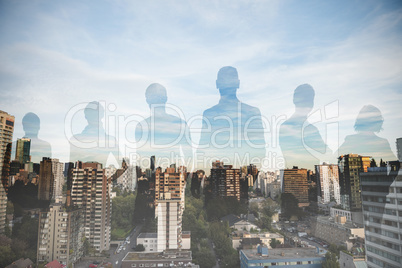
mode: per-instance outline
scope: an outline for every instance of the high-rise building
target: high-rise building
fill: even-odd
[[[378,167],[368,168],[368,172],[360,173],[362,192],[363,213],[365,229],[366,260],[368,268],[386,267],[393,268],[402,267],[402,230],[401,226],[402,220],[402,175],[400,167],[401,163],[398,161],[393,162],[388,162],[388,167]]]
[[[64,168],[63,173],[64,177],[66,178],[73,173],[72,172],[72,171],[74,167],[74,163],[72,162],[68,162],[64,164]]]
[[[7,197],[6,193],[2,184],[0,184],[0,234],[4,233],[6,221],[6,217],[7,201]]]
[[[184,209],[185,172],[173,173],[161,173],[157,171],[155,178],[155,197],[156,209],[155,213],[158,219],[157,228],[157,251],[160,252],[170,249],[182,249],[182,217]]]
[[[339,178],[339,174],[338,165],[327,164],[325,163],[321,165],[315,165],[316,174],[317,182],[317,189],[318,201],[322,203],[328,203],[334,201],[340,205],[340,193]]]
[[[63,163],[59,162],[59,160],[46,157],[44,157],[41,162],[40,165],[39,183],[38,190],[38,200],[53,200],[57,198],[62,196],[62,190],[64,182],[63,169]]]
[[[47,263],[55,259],[67,266],[76,262],[83,256],[84,219],[82,209],[67,209],[60,203],[53,203],[48,209],[40,212],[39,217],[38,244],[37,257],[38,263]]]
[[[255,166],[257,165],[251,164],[248,166],[247,167],[247,171],[248,175],[252,175],[253,179],[253,184],[254,182],[257,178],[257,176],[259,172],[257,167]]]
[[[74,168],[74,163],[70,162],[64,164],[64,171],[63,173],[64,177],[66,180],[66,205],[69,206],[71,205],[71,197],[72,183],[73,179],[72,172]]]
[[[107,177],[105,169],[102,169],[102,164],[96,163],[97,162],[87,163],[77,162],[75,167],[73,170],[73,178],[71,196],[71,205],[80,207],[83,209],[84,217],[85,235],[96,250],[101,251],[110,249],[111,223],[111,206],[112,204],[110,196],[111,186],[111,177]]]
[[[8,185],[10,166],[12,141],[13,135],[15,117],[5,112],[0,110],[0,172],[1,180],[4,189],[7,194],[8,190]]]
[[[398,160],[402,162],[402,138],[397,138],[396,140],[397,154]]]
[[[20,169],[22,169],[22,166],[20,162],[15,160],[14,160],[10,162],[10,169],[9,174],[10,176],[15,175],[18,173],[19,173]]]
[[[223,162],[217,161],[212,163],[211,175],[210,176],[210,182],[212,187],[213,195],[221,197],[234,197],[239,201],[241,196],[240,177],[240,169],[236,169],[232,168],[232,165],[224,165]]]
[[[361,199],[361,195],[360,178],[359,174],[362,172],[367,172],[367,168],[370,167],[370,157],[362,156],[355,154],[349,154],[347,155],[343,155],[338,158],[339,174],[340,193],[341,197],[341,203],[342,207],[346,210],[353,211],[357,212],[362,210]]]
[[[307,206],[309,203],[308,196],[307,169],[300,169],[297,167],[293,167],[293,169],[285,169],[283,170],[282,193],[290,193],[294,195],[299,202],[299,206]]]
[[[18,139],[16,145],[15,160],[19,161],[20,163],[24,164],[30,161],[30,152],[31,140],[28,138],[20,138],[22,139]]]
[[[155,170],[155,156],[151,156],[150,159],[150,168],[153,173]]]

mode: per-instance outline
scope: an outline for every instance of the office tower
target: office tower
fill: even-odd
[[[63,168],[64,164],[58,161],[60,160],[56,159],[52,159],[53,161],[53,166],[54,182],[53,195],[53,199],[60,198],[62,198],[63,194],[64,177],[63,172]]]
[[[106,177],[106,171],[103,169],[101,164],[95,162],[89,163],[76,162],[76,166],[73,170],[73,178],[71,196],[71,205],[80,207],[83,209],[84,217],[85,235],[97,251],[108,250],[110,246],[111,224],[111,205],[112,205],[110,197],[111,186],[111,177]]]
[[[70,162],[64,164],[64,177],[66,180],[66,205],[69,206],[71,205],[71,195],[72,185],[72,181],[73,175],[72,177],[72,172],[74,168],[74,163]]]
[[[10,169],[9,174],[10,176],[15,175],[18,173],[19,173],[20,169],[22,169],[22,166],[20,162],[15,160],[14,160],[10,162]]]
[[[72,171],[74,167],[74,163],[72,162],[68,162],[64,164],[64,169],[63,174],[65,178],[70,177],[68,176],[72,174]]]
[[[155,156],[151,156],[150,159],[150,168],[153,173],[155,170]]]
[[[251,165],[247,166],[247,171],[248,175],[252,175],[253,179],[253,184],[257,178],[258,172],[259,172],[256,166],[257,165],[249,164]],[[252,186],[251,184],[250,186]]]
[[[67,266],[75,263],[82,257],[84,249],[83,247],[84,227],[83,229],[84,219],[82,209],[67,209],[60,203],[53,203],[48,209],[39,213],[38,247],[37,254],[37,259],[38,263],[47,263],[55,259]]]
[[[4,185],[0,184],[0,234],[3,234],[5,229],[6,219],[7,200],[7,196],[3,186]]]
[[[343,155],[338,158],[339,174],[340,193],[341,197],[341,203],[342,207],[346,210],[358,212],[362,211],[361,200],[361,194],[360,179],[359,174],[362,172],[367,172],[367,168],[370,167],[370,157],[362,156],[355,154],[350,154],[346,155]]]
[[[309,203],[308,198],[308,192],[307,173],[307,169],[300,169],[297,167],[293,167],[293,169],[285,169],[283,170],[282,193],[290,193],[294,195],[298,201],[300,206],[308,206]]]
[[[156,214],[158,219],[157,228],[157,251],[160,252],[170,249],[182,249],[182,216],[184,209],[185,172],[175,173],[161,173],[157,171],[155,178],[155,192]]]
[[[340,193],[339,178],[338,165],[327,164],[325,163],[321,165],[315,165],[316,174],[317,182],[317,189],[318,201],[322,203],[329,203],[332,201],[336,201],[337,204],[340,204]]]
[[[3,185],[4,189],[7,194],[8,190],[8,180],[10,165],[12,140],[13,134],[15,117],[5,112],[0,110],[0,171],[1,181]]]
[[[213,195],[221,197],[234,197],[238,200],[240,200],[241,193],[240,188],[240,169],[233,169],[231,165],[224,165],[223,162],[216,161],[212,163],[212,166],[210,180],[212,185],[213,191]]]
[[[386,267],[395,268],[402,267],[402,230],[401,226],[402,218],[402,177],[399,160],[392,162],[388,162],[388,167],[368,168],[368,172],[364,173],[360,173],[362,192],[363,213],[365,229],[365,240],[367,265],[369,268]],[[390,170],[389,174],[386,169]]]
[[[17,140],[16,147],[15,160],[19,161],[20,163],[24,164],[30,161],[30,152],[31,140],[28,138],[22,138]]]
[[[398,160],[402,162],[402,138],[397,138],[396,140],[397,154]]]
[[[63,163],[59,162],[59,160],[46,157],[44,157],[41,162],[40,165],[39,183],[38,190],[38,200],[51,200],[62,196],[62,188],[64,183],[63,168]]]

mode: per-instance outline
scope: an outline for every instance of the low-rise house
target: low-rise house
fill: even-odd
[[[234,249],[239,250],[237,249],[250,248],[255,248],[259,244],[263,244],[267,245],[268,248],[271,248],[270,244],[273,239],[275,239],[281,243],[282,244],[284,244],[284,238],[281,234],[275,233],[266,232],[260,233],[252,233],[239,231],[235,231],[231,237],[232,241],[232,245]],[[260,241],[262,242],[257,242]]]
[[[137,238],[137,245],[142,244],[143,245],[145,249],[144,253],[153,252],[157,252],[157,233],[140,233]],[[181,249],[187,250],[191,248],[191,232],[189,231],[183,231],[182,234],[182,247]]]
[[[319,216],[312,224],[312,232],[314,236],[326,241],[331,244],[341,245],[348,246],[347,242],[351,240],[355,240],[360,237],[360,238],[364,238],[364,228],[359,227],[355,224],[351,222],[346,221],[346,217],[342,217],[336,216],[335,218],[324,216]],[[347,249],[350,250],[350,248]]]
[[[321,268],[322,264],[325,260],[325,251],[321,251],[316,249],[306,248],[287,248],[269,249],[264,245],[259,245],[257,249],[248,249],[240,250],[240,267],[243,268],[261,268],[275,266],[283,267],[306,268]]]
[[[157,250],[157,233],[140,233],[137,238],[137,245],[141,243],[144,247],[145,248],[144,252],[156,252]]]
[[[234,226],[228,226],[235,229],[239,231],[243,230],[250,231],[252,229],[256,230],[260,230],[257,225],[251,223],[245,220],[239,220],[232,225]]]
[[[160,253],[155,252],[149,253],[141,253],[129,252],[123,259],[121,263],[121,267],[124,268],[150,267],[184,267],[184,265],[188,265],[185,267],[199,268],[199,266],[192,263],[192,252],[185,250],[167,250]]]
[[[33,266],[33,262],[28,258],[26,259],[22,258],[5,267],[6,268],[32,268]]]
[[[67,267],[56,260],[52,260],[54,261],[48,263],[45,265],[43,266],[46,268],[62,268]]]

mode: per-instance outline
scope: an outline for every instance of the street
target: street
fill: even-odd
[[[74,265],[74,267],[79,268],[88,268],[90,264],[93,264],[94,262],[98,262],[99,264],[103,262],[108,262],[112,263],[113,267],[116,268],[121,267],[121,263],[123,258],[125,257],[127,253],[133,251],[132,247],[136,247],[136,243],[137,237],[141,231],[143,224],[138,224],[135,229],[131,232],[130,237],[130,243],[125,243],[125,250],[121,250],[121,252],[117,254],[116,250],[119,246],[113,245],[111,246],[108,252],[111,256],[109,258],[103,257],[88,257],[84,258],[79,262]],[[125,241],[123,239],[122,243]]]

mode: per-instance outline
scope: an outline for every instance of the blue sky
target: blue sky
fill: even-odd
[[[39,136],[52,144],[54,157],[67,162],[69,146],[64,130],[65,117],[71,107],[79,103],[97,100],[115,104],[116,110],[110,115],[148,115],[149,109],[145,101],[145,90],[149,84],[156,82],[163,84],[167,89],[169,103],[179,106],[187,118],[199,115],[219,101],[219,93],[215,86],[216,74],[220,67],[230,65],[237,68],[240,81],[239,98],[246,103],[258,107],[263,115],[272,121],[273,117],[290,116],[293,112],[292,98],[294,89],[300,84],[309,83],[315,90],[315,109],[321,109],[333,102],[339,103],[339,134],[327,141],[335,147],[354,131],[353,126],[358,113],[363,106],[369,104],[378,107],[385,119],[383,129],[378,136],[388,139],[395,153],[395,139],[402,136],[401,112],[402,84],[402,3],[398,1],[165,1],[0,1],[0,109],[17,117],[14,138],[23,137],[21,119],[26,112],[34,112],[40,116],[42,124]],[[85,126],[84,113],[76,115],[72,132],[80,132]],[[280,154],[275,138],[267,134],[268,150]],[[135,126],[127,126],[128,134],[133,133]],[[193,140],[197,141],[199,136],[194,130]],[[320,128],[325,132],[325,121]]]

